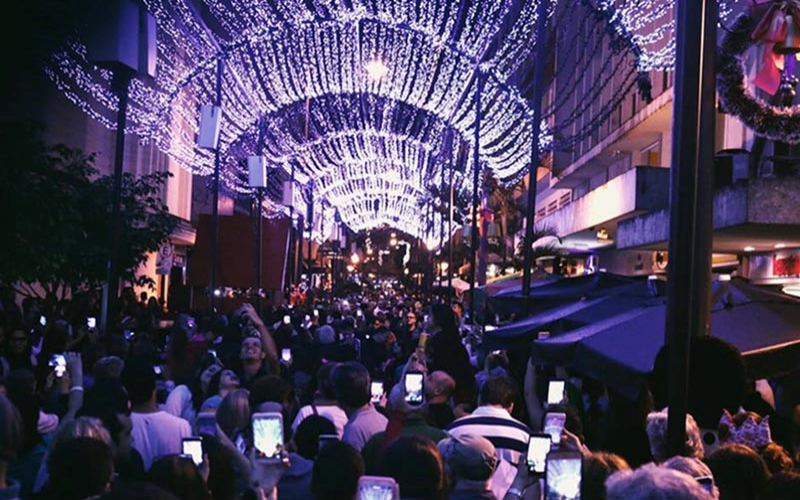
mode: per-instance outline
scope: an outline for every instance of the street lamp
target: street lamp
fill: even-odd
[[[381,59],[374,55],[373,58],[365,64],[365,68],[371,80],[378,81],[388,73],[389,69]]]

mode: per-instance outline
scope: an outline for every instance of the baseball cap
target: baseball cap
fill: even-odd
[[[438,448],[445,464],[456,477],[471,480],[481,481],[490,479],[497,465],[496,450],[490,441],[483,437],[472,435],[462,435],[445,438],[438,443]]]

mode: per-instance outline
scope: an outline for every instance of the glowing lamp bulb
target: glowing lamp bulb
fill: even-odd
[[[374,56],[370,61],[365,64],[365,68],[370,78],[374,81],[378,81],[388,73],[389,69],[381,59]]]

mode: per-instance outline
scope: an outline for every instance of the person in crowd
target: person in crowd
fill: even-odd
[[[182,450],[182,438],[192,436],[192,431],[189,422],[159,409],[156,398],[156,376],[152,366],[148,362],[134,359],[128,362],[123,372],[122,379],[130,397],[133,447],[141,454],[145,470],[149,468],[155,458],[163,455],[180,454]]]
[[[705,461],[711,470],[716,484],[719,490],[719,500],[759,500],[763,494],[770,474],[765,462],[755,450],[748,446],[736,443],[731,443],[719,447],[706,457]]]
[[[436,444],[428,438],[420,435],[408,435],[400,437],[387,446],[381,458],[379,466],[379,475],[393,478],[398,483],[401,497],[405,500],[444,500],[446,492],[446,480],[443,461]]]
[[[368,370],[359,362],[346,362],[336,367],[331,374],[333,387],[337,402],[347,415],[348,420],[344,427],[342,440],[351,445],[360,452],[368,441],[373,435],[386,429],[388,419],[376,410],[371,403],[370,382],[370,376]]]
[[[314,500],[355,500],[359,478],[364,475],[365,467],[361,454],[350,445],[344,442],[338,441],[324,446],[319,452],[313,466],[311,489]]]
[[[757,413],[750,411],[741,411],[733,415],[724,409],[718,432],[719,443],[722,445],[736,443],[748,446],[758,452],[767,465],[771,474],[784,470],[791,470],[794,466],[791,456],[783,447],[772,440],[770,421],[770,416],[763,417]]]
[[[217,410],[216,415],[217,423],[225,435],[230,439],[235,441],[250,425],[251,413],[249,402],[249,392],[245,389],[235,389],[227,394],[221,402]]]
[[[362,451],[368,474],[372,475],[376,473],[380,457],[384,450],[392,441],[400,436],[413,435],[418,435],[426,437],[437,443],[448,435],[445,431],[427,424],[424,418],[427,409],[424,403],[417,406],[412,406],[405,401],[404,387],[402,381],[393,386],[388,397],[388,407],[390,411],[390,416],[386,431],[382,431],[375,434],[368,440]]]
[[[13,370],[22,368],[31,369],[35,368],[35,357],[33,353],[33,347],[28,336],[22,328],[13,328],[6,336],[5,342],[0,353],[6,376]]]
[[[625,459],[618,455],[612,453],[602,452],[592,452],[584,454],[580,491],[582,500],[606,500],[606,496],[605,481],[614,473],[620,471],[630,471],[631,468]]]
[[[497,350],[490,353],[485,357],[483,370],[479,371],[475,376],[478,389],[479,390],[487,379],[493,376],[504,375],[509,377],[509,362],[507,354],[501,350]]]
[[[194,463],[191,458],[178,455],[168,455],[156,459],[148,471],[146,477],[147,481],[168,491],[185,500],[210,500],[211,496],[200,470]],[[203,469],[208,469],[206,464]]]
[[[499,376],[489,378],[481,389],[479,400],[479,407],[470,415],[459,418],[453,421],[446,429],[451,436],[458,436],[466,434],[472,434],[482,436],[492,442],[502,458],[512,464],[517,464],[526,450],[529,438],[532,431],[527,425],[515,419],[510,415],[519,396],[517,385],[515,381],[509,377]]]
[[[8,467],[10,462],[14,460],[22,445],[23,435],[23,424],[21,415],[15,405],[5,396],[0,393],[0,498],[7,500],[19,500],[20,483],[8,475]]]
[[[479,436],[465,434],[457,437],[449,437],[439,441],[437,447],[442,457],[447,474],[450,492],[448,500],[497,500],[490,487],[490,480],[498,464],[495,447],[489,440]]]
[[[456,381],[456,389],[453,397],[455,405],[464,404],[473,404],[477,391],[475,376],[469,359],[469,355],[461,340],[456,321],[456,316],[450,307],[445,304],[433,305],[432,312],[433,325],[430,332],[430,338],[427,342],[425,352],[427,360],[427,367],[430,372],[441,370],[449,374]]]
[[[257,313],[252,305],[245,303],[239,310],[237,317],[240,319],[244,336],[241,342],[239,357],[240,365],[237,374],[240,381],[241,387],[249,389],[253,381],[264,375],[280,373],[280,364],[278,360],[277,348],[274,340],[268,331],[264,323]]]
[[[293,442],[299,455],[309,460],[314,460],[318,453],[321,445],[320,440],[320,436],[327,435],[337,436],[337,429],[331,420],[320,415],[314,415],[312,414],[304,419],[293,433]]]
[[[45,487],[41,498],[51,500],[85,500],[109,492],[114,472],[114,461],[112,449],[106,442],[90,437],[78,437],[60,441],[47,456],[47,468],[49,472],[49,479]]]
[[[632,471],[624,470],[612,474],[606,481],[606,500],[712,500],[711,496],[694,478],[682,472],[651,464],[647,464]]]
[[[445,372],[440,370],[431,373],[425,378],[424,387],[427,407],[426,418],[427,423],[432,426],[437,428],[444,429],[456,419],[451,404],[451,398],[455,391],[456,385],[455,380]]]
[[[331,374],[338,364],[331,362],[321,366],[317,372],[317,389],[311,403],[300,408],[292,423],[292,430],[296,431],[301,422],[310,415],[319,415],[329,419],[335,425],[336,433],[341,439],[344,431],[344,427],[347,422],[347,416],[342,408],[337,405],[336,396],[332,383]]]
[[[715,500],[719,500],[719,490],[714,482],[713,473],[706,463],[695,457],[688,457],[678,455],[670,458],[660,464],[663,467],[683,472],[691,476],[701,483]]]
[[[668,450],[668,407],[659,411],[649,413],[647,417],[646,428],[653,460],[659,463],[670,457]],[[702,459],[704,456],[704,449],[699,427],[693,416],[687,413],[685,431],[686,441],[683,455]]]
[[[412,309],[405,314],[405,320],[399,324],[396,330],[396,334],[401,351],[401,356],[407,358],[418,343],[422,328],[417,315]]]
[[[48,477],[47,460],[49,455],[55,447],[59,446],[62,442],[80,437],[87,437],[101,441],[110,447],[112,446],[112,442],[110,434],[101,421],[97,418],[84,416],[72,420],[63,425],[55,432],[44,459],[41,464],[37,476],[37,480],[34,486],[34,492],[39,492],[46,482]]]
[[[794,500],[800,497],[800,472],[796,471],[782,471],[782,472],[772,475],[767,482],[762,500]]]
[[[218,372],[213,374],[208,380],[207,386],[204,392],[207,397],[203,402],[200,408],[201,412],[206,411],[215,412],[224,397],[232,390],[239,388],[240,382],[238,377],[233,370],[223,368]],[[215,367],[220,365],[211,365]]]

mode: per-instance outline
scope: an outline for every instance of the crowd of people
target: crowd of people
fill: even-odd
[[[692,396],[686,421],[686,448],[678,455],[670,453],[662,368],[656,366],[653,383],[634,401],[581,374],[579,367],[534,366],[524,349],[486,349],[480,331],[465,320],[463,304],[453,300],[382,292],[374,295],[293,299],[281,306],[244,304],[229,313],[167,312],[154,298],[126,296],[116,328],[100,332],[91,307],[68,303],[46,310],[34,300],[0,299],[0,500],[175,499],[185,500],[296,499],[337,500],[656,500],[800,500],[800,382],[796,373],[770,380],[748,379],[741,355],[718,339],[699,339],[694,353],[713,352],[705,361],[719,376],[695,385],[708,393]],[[714,364],[723,357],[733,364]]]

